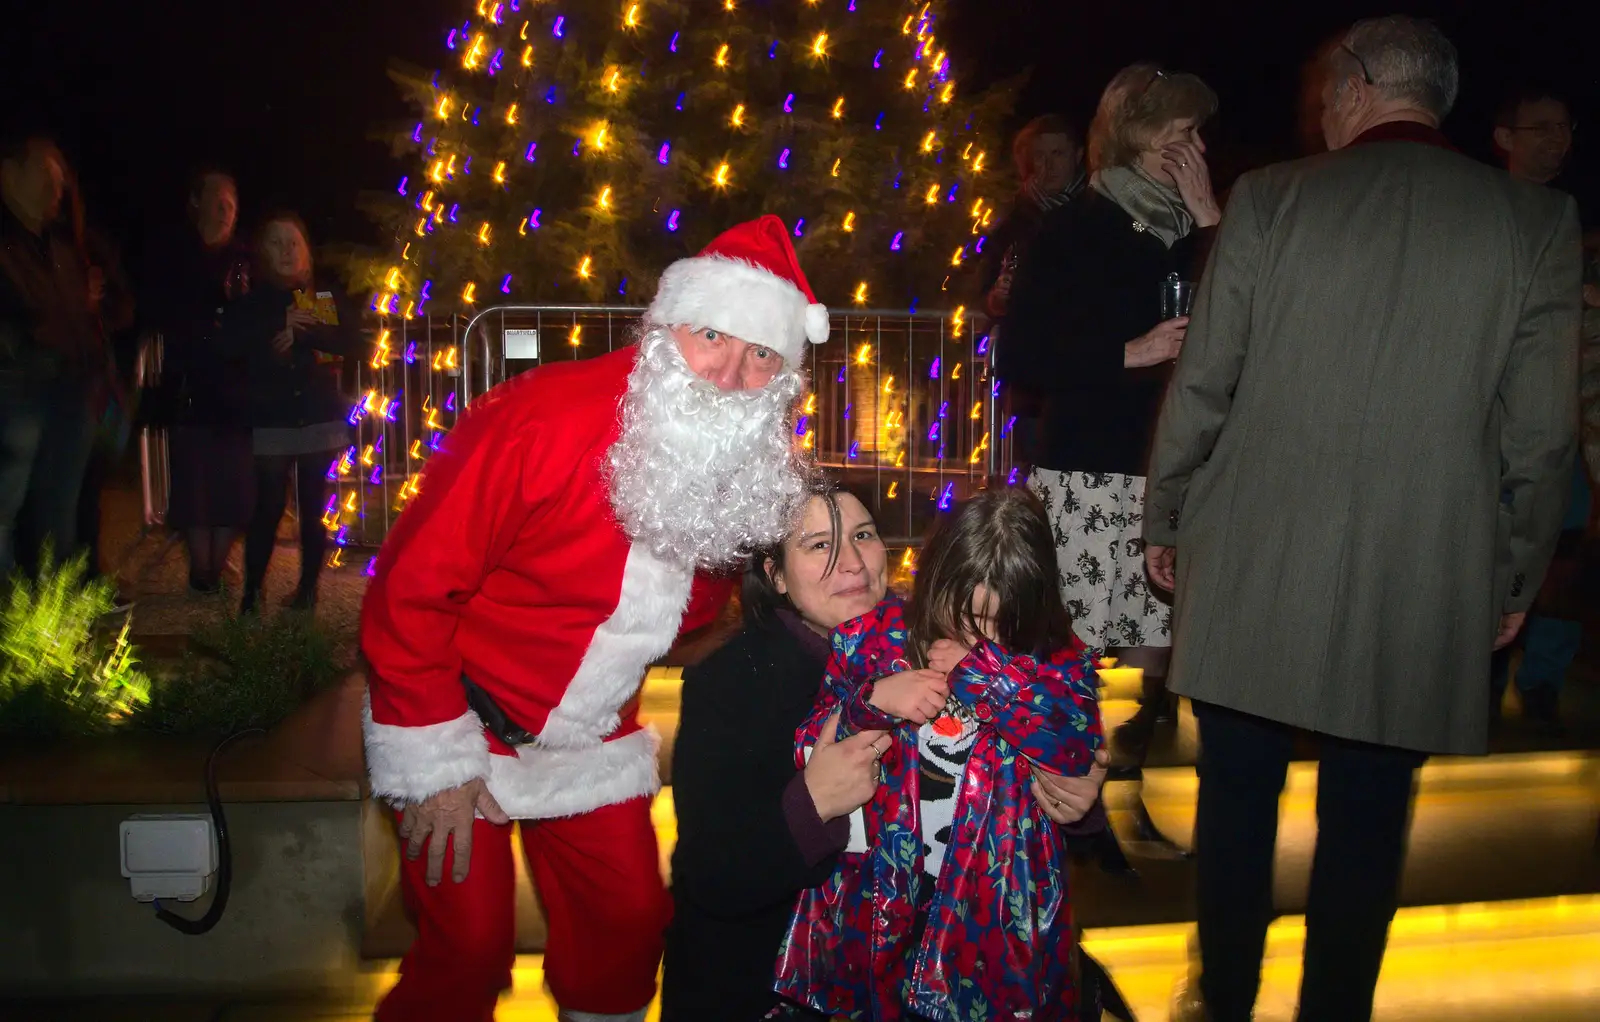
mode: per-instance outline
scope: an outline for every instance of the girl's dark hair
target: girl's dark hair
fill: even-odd
[[[741,580],[741,602],[745,621],[750,624],[764,624],[774,620],[779,610],[795,610],[788,595],[779,591],[767,566],[768,561],[772,561],[772,571],[786,571],[787,539],[786,535],[783,540],[760,549],[752,554]],[[870,512],[870,503],[853,490],[828,477],[818,475],[809,480],[797,506],[797,516],[790,533],[801,527],[800,519],[813,497],[822,499],[828,509],[830,524],[830,550],[824,578],[834,570],[842,537],[843,524],[838,499],[839,495],[846,494],[856,498]]]
[[[1027,489],[1008,487],[983,491],[963,502],[936,528],[923,547],[907,612],[912,650],[920,662],[933,641],[983,634],[972,611],[973,593],[980,584],[999,601],[994,623],[997,643],[1012,651],[1045,656],[1072,643],[1071,621],[1062,601],[1054,537],[1041,502]]]

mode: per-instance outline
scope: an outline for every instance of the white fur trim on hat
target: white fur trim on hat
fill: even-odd
[[[810,303],[803,292],[791,282],[743,260],[710,255],[676,261],[663,272],[657,293],[647,313],[647,319],[669,326],[680,325],[721,330],[748,342],[771,348],[789,362],[799,362],[807,340],[821,344],[829,334],[826,306]]]

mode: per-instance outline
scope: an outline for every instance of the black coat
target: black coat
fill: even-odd
[[[352,399],[340,392],[338,367],[318,363],[318,353],[354,358],[362,356],[365,344],[359,326],[358,312],[348,302],[338,301],[338,325],[319,325],[296,333],[294,346],[283,356],[274,350],[274,339],[285,327],[287,312],[294,302],[293,291],[262,279],[258,273],[249,293],[225,306],[220,329],[222,350],[244,358],[249,380],[249,424],[254,427],[294,428],[343,420],[350,414]]]
[[[208,250],[191,226],[179,234],[162,239],[146,256],[144,281],[138,310],[144,327],[162,333],[163,353],[160,384],[148,398],[150,420],[159,425],[246,426],[249,413],[249,386],[243,353],[224,354],[219,337],[221,317],[231,294],[248,286],[249,252],[236,241]]]
[[[1198,229],[1169,248],[1150,232],[1136,229],[1132,216],[1093,188],[1047,217],[1014,284],[1003,344],[1012,346],[1022,364],[1014,372],[1043,393],[1043,436],[1037,460],[1040,467],[1055,470],[1143,475],[1170,366],[1124,369],[1125,346],[1159,324],[1161,284],[1174,271],[1184,280],[1199,281],[1213,228]]]
[[[781,622],[750,626],[699,665],[686,670],[672,770],[672,789],[678,817],[678,841],[671,865],[676,911],[667,935],[661,1022],[756,1022],[778,1001],[773,991],[775,959],[799,891],[826,881],[836,866],[833,856],[808,866],[792,835],[781,804],[783,792],[798,773],[794,765],[795,733],[818,697],[825,663]]]

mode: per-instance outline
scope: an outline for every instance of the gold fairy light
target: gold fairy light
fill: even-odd
[[[579,277],[586,280],[591,276],[591,256],[585,254],[580,263],[577,272]]]
[[[476,287],[475,282],[468,282],[465,286],[462,292],[462,299],[465,304],[473,304],[475,300]]]
[[[869,343],[863,343],[857,352],[855,359],[857,366],[867,366],[871,364],[872,356],[872,345]],[[864,290],[864,281],[862,286]]]
[[[635,3],[630,5],[627,10],[624,17],[624,27],[631,29],[638,27],[639,23],[639,13],[640,5]]]
[[[715,63],[718,68],[726,68],[728,61],[729,44],[724,43],[720,47],[715,58]]]
[[[845,101],[843,96],[839,96],[836,100],[831,112],[834,119],[841,119],[843,115]]]
[[[936,132],[930,130],[925,136],[922,142],[921,149],[922,153],[929,153],[933,150],[937,140]]]
[[[731,115],[730,120],[731,125],[736,128],[743,127],[745,106],[743,103],[736,105]]]
[[[938,182],[930,185],[925,194],[925,203],[931,205],[937,202],[939,187]]]
[[[581,345],[582,324],[574,324],[570,330],[568,341],[569,345],[576,347]]]
[[[726,162],[722,162],[718,167],[714,175],[714,183],[716,187],[723,188],[727,186],[730,173],[730,167]]]
[[[506,165],[504,161],[498,161],[492,176],[496,184],[504,184],[506,179]]]
[[[517,103],[513,102],[508,108],[505,118],[507,124],[514,127],[518,121],[518,111],[519,107]]]
[[[481,224],[477,235],[477,239],[480,245],[486,246],[490,244],[491,236],[491,225],[486,221]]]
[[[531,68],[533,65],[533,48],[531,44],[525,46],[521,59],[521,63],[524,68]]]
[[[815,38],[812,47],[812,55],[818,58],[822,58],[827,56],[828,33],[824,32],[820,32]]]
[[[600,209],[606,211],[610,211],[611,186],[607,185],[603,189],[598,198],[597,204]]]
[[[849,211],[846,215],[843,221],[843,230],[851,233],[854,229],[855,215],[853,211]]]
[[[853,298],[854,303],[858,305],[865,305],[867,298],[867,283],[864,281],[859,283],[854,293]]]
[[[608,71],[604,84],[605,89],[609,92],[614,94],[619,91],[621,78],[621,69],[612,66]]]

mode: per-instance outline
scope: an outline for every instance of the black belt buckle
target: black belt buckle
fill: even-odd
[[[461,679],[469,706],[478,716],[487,730],[506,744],[512,747],[535,744],[535,736],[510,719],[496,702],[480,687],[463,674]]]

